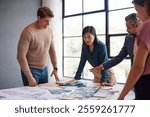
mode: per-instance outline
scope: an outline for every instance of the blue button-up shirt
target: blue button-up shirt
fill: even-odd
[[[92,52],[90,50],[88,45],[83,46],[82,48],[81,57],[77,72],[76,71],[75,79],[77,80],[81,79],[81,74],[85,65],[86,61],[87,61],[94,67],[98,66],[99,65],[100,65],[108,60],[107,49],[106,50],[106,45],[100,41],[99,40],[97,45],[94,45],[94,48]],[[102,70],[101,73],[102,77],[100,82],[107,82],[108,80],[108,70]]]

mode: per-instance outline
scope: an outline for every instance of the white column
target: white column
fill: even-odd
[[[53,36],[55,44],[56,52],[57,52],[58,68],[58,72],[61,79],[62,75],[62,0],[42,0],[42,6],[44,6],[48,7],[53,11],[54,15],[54,17],[51,24],[53,32]],[[50,63],[50,72],[51,74],[52,67]]]

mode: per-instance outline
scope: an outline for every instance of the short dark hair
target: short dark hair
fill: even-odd
[[[136,13],[133,13],[129,14],[129,15],[125,17],[125,21],[129,21],[131,25],[132,24],[133,25],[138,23],[138,19]]]
[[[40,7],[37,12],[37,16],[39,16],[41,18],[50,17],[54,17],[53,11],[51,11],[51,9],[47,7]]]
[[[95,28],[92,26],[87,26],[83,29],[82,34],[82,39],[84,36],[86,32],[87,34],[87,32],[91,34],[95,37],[94,40],[94,45],[97,45],[98,43],[98,38],[97,37]],[[84,38],[83,41],[83,45],[82,43],[83,46],[86,45],[84,41]]]

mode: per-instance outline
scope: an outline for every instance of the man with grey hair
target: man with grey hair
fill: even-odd
[[[108,69],[118,64],[126,57],[127,57],[128,54],[131,60],[131,65],[133,62],[133,56],[134,58],[133,51],[134,43],[136,35],[138,31],[138,28],[140,24],[139,21],[141,21],[137,18],[136,13],[133,13],[129,14],[129,15],[125,17],[126,25],[126,29],[128,33],[129,34],[125,37],[125,41],[123,46],[119,54],[112,59],[108,61],[107,61],[101,65],[93,68],[89,70],[92,72],[99,71],[106,69]]]

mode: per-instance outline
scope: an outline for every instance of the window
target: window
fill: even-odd
[[[131,2],[131,0],[78,0],[63,0],[63,53],[63,71],[65,77],[74,77],[76,72],[77,71],[80,59],[82,43],[82,31],[85,26],[90,25],[94,26],[96,28],[96,32],[99,40],[100,40],[106,44],[108,52],[108,57],[112,58],[118,54],[122,47],[124,42],[125,36],[127,34],[125,24],[125,16],[135,11]],[[130,61],[127,56],[125,60],[118,65],[113,68],[116,74],[117,78],[117,82],[122,82],[123,84],[126,80],[127,75],[131,65]],[[85,79],[93,79],[93,75],[89,72],[89,68],[91,68],[91,66],[87,61],[82,74],[81,77]],[[118,4],[120,5],[116,5],[116,3]]]
[[[65,37],[72,36],[80,36],[82,32],[82,17],[81,16],[78,16],[74,17],[69,17],[64,19],[64,35]]]
[[[84,12],[89,12],[93,11],[102,10],[104,9],[104,0],[84,0],[84,5],[83,3],[84,8]]]
[[[125,20],[125,16],[126,16],[131,13],[135,12],[134,8],[129,8],[131,9],[126,9],[111,11],[109,11],[109,34],[113,34],[128,33],[126,31]]]
[[[117,55],[118,55],[119,52],[123,46],[125,40],[125,36],[111,36],[110,39],[110,56],[113,57]]]
[[[130,3],[133,1],[129,0],[114,0],[116,1],[112,0],[108,0],[109,2],[109,10],[111,10],[120,9],[133,7],[134,6]]]
[[[65,16],[75,14],[83,12],[82,11],[82,0],[65,0],[63,1],[65,5],[64,9],[65,13],[64,11]]]
[[[82,17],[84,18],[83,22],[84,26],[83,24],[84,27],[88,25],[93,26],[95,27],[97,35],[98,34],[105,34],[105,26],[106,28],[105,19],[106,21],[105,16],[105,12],[99,12],[101,13],[96,13],[85,15]]]
[[[106,46],[109,46],[108,52],[109,50],[109,57],[112,58],[116,56],[120,51],[124,43],[126,32],[127,34],[126,30],[125,21],[125,17],[131,13],[135,13],[135,11],[131,2],[131,0],[115,0],[115,3],[114,0],[108,0],[109,2],[108,1],[109,6],[108,11],[108,43],[110,43]],[[130,69],[131,63],[131,61],[128,57],[116,66],[113,67],[115,74],[117,78],[117,82],[124,83],[126,82],[126,79],[128,75],[128,73]],[[118,4],[120,5],[116,5],[116,3]]]

